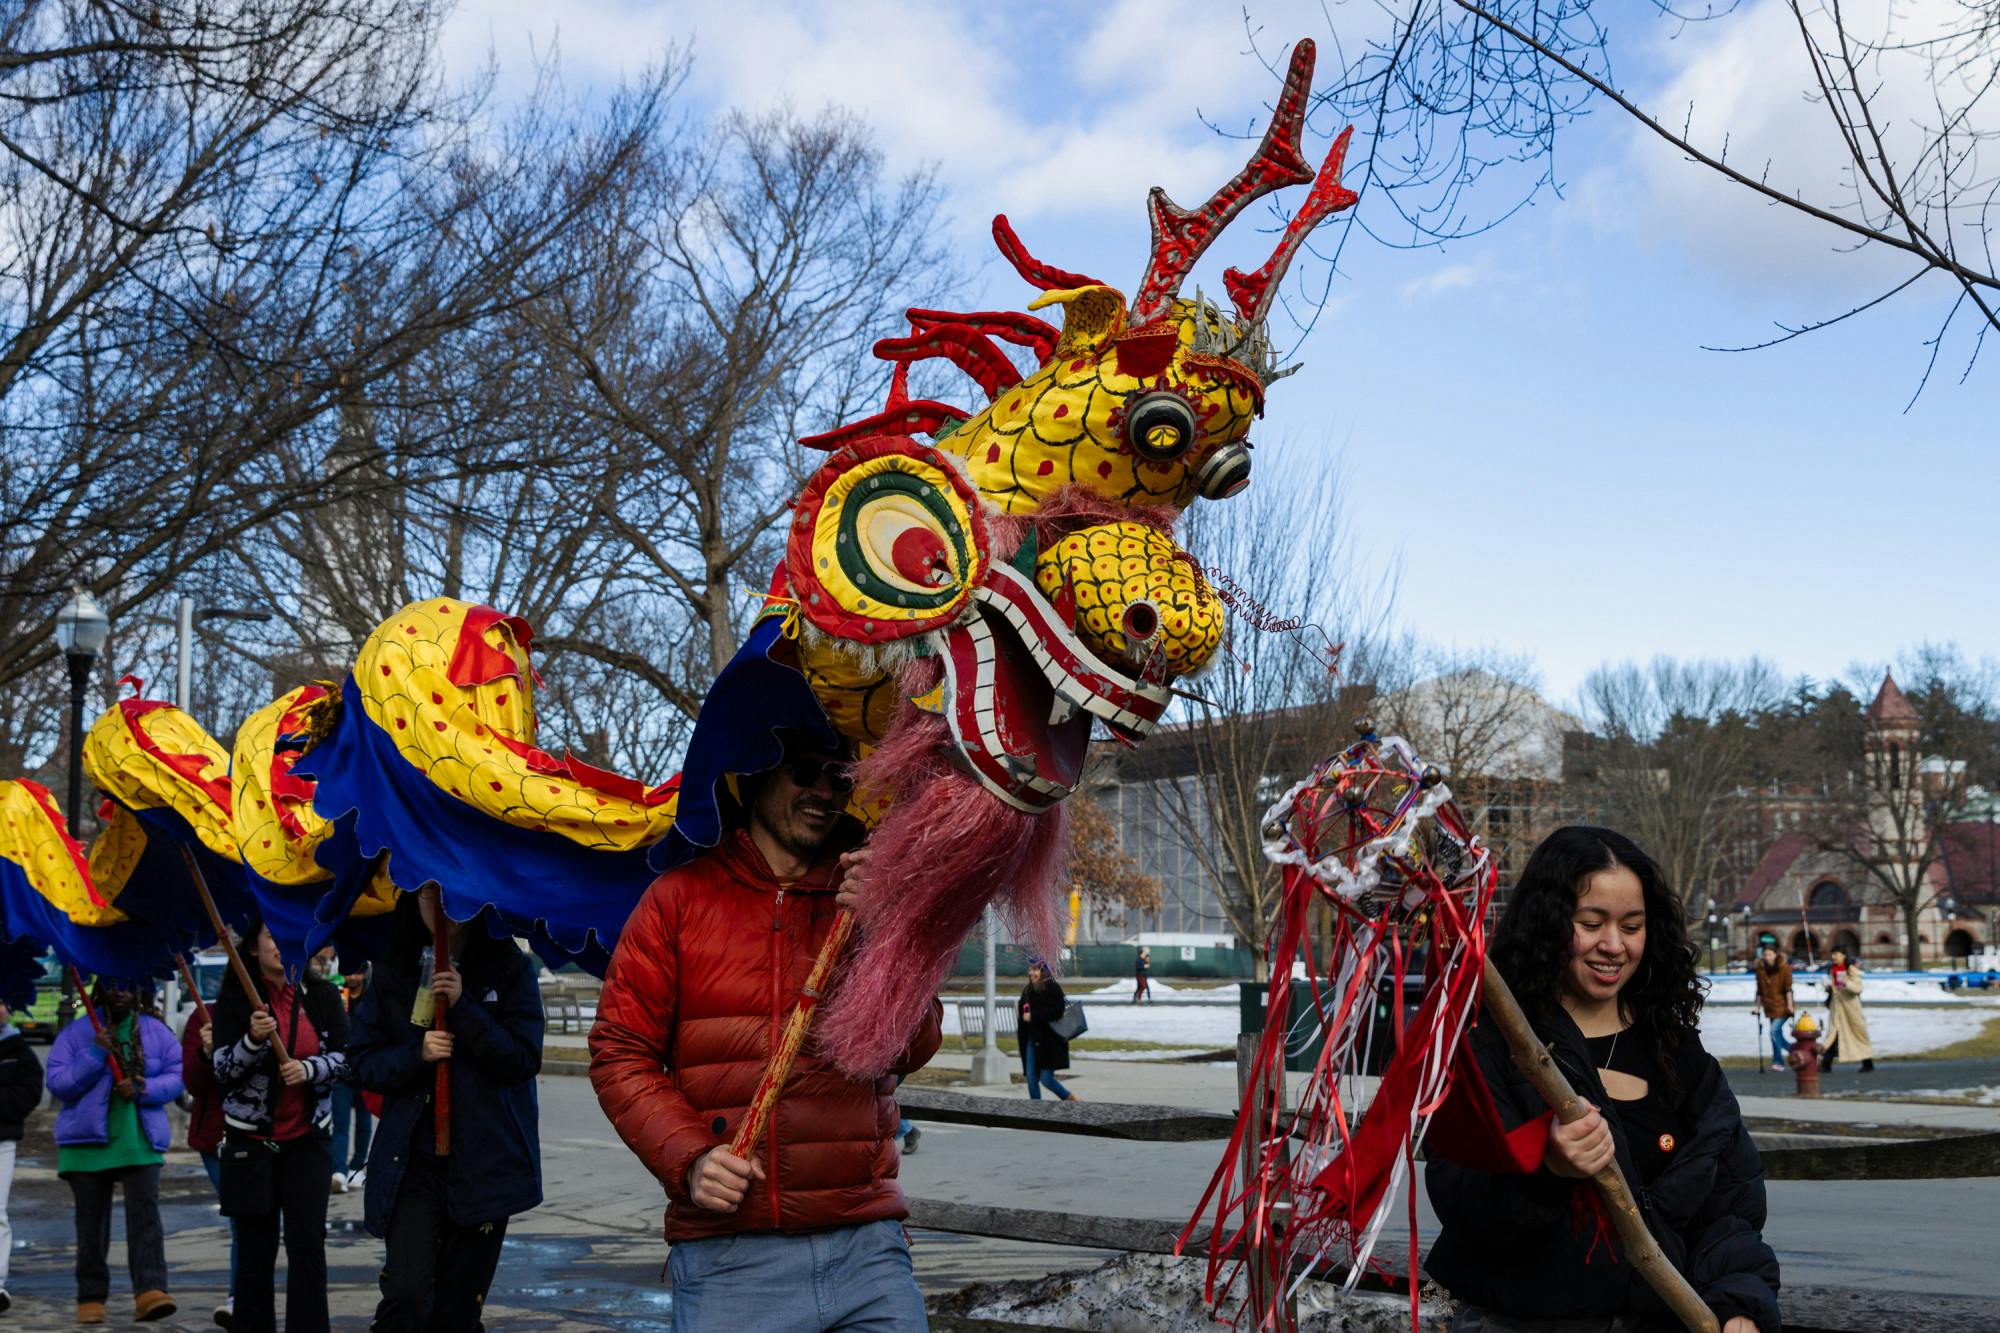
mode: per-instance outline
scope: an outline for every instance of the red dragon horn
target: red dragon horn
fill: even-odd
[[[1312,183],[1314,175],[1299,152],[1304,116],[1315,60],[1315,43],[1304,38],[1295,45],[1281,95],[1259,147],[1246,166],[1194,213],[1178,207],[1159,186],[1151,190],[1148,202],[1152,231],[1150,263],[1132,304],[1131,326],[1139,326],[1165,315],[1183,280],[1209,245],[1248,204],[1287,185]]]
[[[1284,274],[1309,233],[1328,216],[1354,205],[1359,195],[1341,185],[1340,174],[1353,129],[1351,125],[1336,138],[1307,199],[1289,224],[1273,254],[1259,270],[1247,276],[1235,268],[1225,270],[1224,285],[1245,324],[1260,324],[1267,315]]]

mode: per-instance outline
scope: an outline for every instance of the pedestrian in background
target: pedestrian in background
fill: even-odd
[[[1773,944],[1761,946],[1755,968],[1757,1001],[1769,1027],[1773,1071],[1782,1072],[1786,1069],[1787,1046],[1784,1029],[1785,1021],[1793,1016],[1793,975],[1789,961],[1780,956]]]
[[[1060,985],[1054,981],[1043,961],[1035,960],[1030,964],[1027,984],[1021,994],[1018,1040],[1030,1098],[1040,1100],[1043,1085],[1061,1101],[1076,1101],[1075,1097],[1056,1079],[1056,1072],[1069,1067],[1068,1041],[1050,1027],[1066,1009],[1066,998]]]
[[[187,1139],[188,1147],[199,1154],[208,1177],[220,1197],[221,1166],[220,1153],[225,1131],[220,1088],[213,1074],[213,1017],[198,1007],[191,1012],[182,1032],[181,1047],[185,1089],[191,1097]],[[224,1218],[230,1229],[229,1281],[225,1300],[212,1315],[215,1323],[226,1329],[233,1328],[233,1299],[238,1253],[238,1238],[235,1220]]]
[[[152,997],[119,980],[99,978],[90,997],[105,1026],[100,1033],[89,1022],[73,1022],[58,1035],[48,1059],[47,1086],[60,1103],[55,1128],[59,1176],[71,1186],[76,1208],[78,1324],[105,1324],[107,1317],[113,1188],[123,1189],[129,1269],[135,1295],[134,1319],[143,1322],[169,1318],[177,1309],[170,1295],[158,1196],[160,1169],[171,1135],[165,1107],[181,1096],[183,1081],[180,1045],[152,1008]]]
[[[335,1082],[332,1092],[330,1163],[330,1187],[333,1193],[346,1193],[360,1182],[355,1178],[360,1164],[365,1162],[368,1144],[365,1132],[355,1152],[355,1163],[350,1161],[350,1138],[358,1101],[356,1085],[351,1077]],[[340,972],[336,949],[329,944],[313,956],[309,963],[310,970],[334,987],[352,1026],[352,1005],[347,980]]]
[[[332,1166],[337,1190],[352,1190],[364,1186],[375,1118],[370,1104],[380,1105],[380,1097],[364,1092],[357,1079],[351,1078],[335,1085],[333,1100]],[[336,982],[341,988],[351,1026],[368,981],[368,969],[364,968],[347,974]]]
[[[433,961],[433,903],[428,895],[403,894],[397,905],[395,940],[356,1009],[350,1054],[359,1086],[383,1094],[382,1112],[366,1177],[364,1215],[367,1231],[387,1242],[374,1333],[477,1333],[510,1218],[541,1202],[536,1076],[541,1068],[544,1018],[534,967],[511,938],[493,938],[482,921],[448,923],[447,960]],[[448,1155],[437,1155],[434,1095],[440,1061],[449,1061],[450,1141]],[[446,1001],[445,1027],[433,1028],[435,1004]]]
[[[285,1322],[288,1333],[322,1333],[329,1328],[325,1249],[332,1086],[347,1075],[345,1051],[347,1024],[340,997],[331,985],[307,968],[295,984],[288,976],[275,941],[259,919],[250,922],[240,947],[252,958],[256,994],[246,993],[233,970],[226,976],[213,1009],[215,1075],[222,1094],[226,1131],[221,1156],[220,1188],[225,1214],[236,1220],[239,1240],[232,1327],[242,1333],[276,1333],[276,1260],[281,1237],[287,1260]],[[274,1036],[281,1039],[287,1058],[278,1057]]]
[[[921,1130],[905,1115],[901,1115],[899,1106],[899,1119],[897,1131],[901,1156],[906,1157],[917,1152],[921,1139]],[[900,1087],[901,1078],[896,1080]]]
[[[0,1313],[12,1305],[7,1286],[12,1239],[8,1208],[19,1140],[24,1136],[26,1118],[38,1108],[44,1092],[43,1068],[26,1038],[13,1023],[11,1007],[0,1000]]]
[[[1874,1072],[1874,1056],[1868,1024],[1861,1002],[1864,979],[1863,969],[1842,948],[1832,950],[1827,983],[1829,1014],[1827,1047],[1821,1058],[1821,1071],[1830,1072],[1838,1059],[1859,1060],[1861,1073]]]
[[[1150,1002],[1149,986],[1150,952],[1148,948],[1140,947],[1135,958],[1135,981],[1134,1004],[1144,1000]]]

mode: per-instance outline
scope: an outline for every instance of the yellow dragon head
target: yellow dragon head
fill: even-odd
[[[1196,211],[1180,208],[1160,188],[1151,192],[1152,254],[1133,300],[1108,284],[1043,263],[1026,250],[1003,215],[992,225],[998,248],[1024,280],[1042,291],[1029,308],[1060,307],[1061,329],[1025,312],[909,310],[911,333],[876,344],[875,355],[896,365],[885,410],[801,442],[833,453],[796,504],[787,562],[772,590],[805,622],[798,661],[836,729],[863,746],[883,740],[897,713],[885,649],[901,640],[945,665],[943,682],[917,706],[947,716],[966,763],[995,794],[1025,810],[1045,809],[1075,787],[1090,713],[1128,740],[1145,736],[1166,706],[1172,679],[1203,669],[1221,644],[1225,605],[1170,533],[1174,518],[1196,498],[1225,499],[1250,481],[1249,431],[1270,384],[1291,371],[1276,366],[1265,324],[1282,277],[1312,229],[1358,199],[1339,179],[1352,130],[1338,136],[1317,174],[1299,153],[1315,46],[1298,42],[1272,120],[1250,162]],[[1233,315],[1178,289],[1201,255],[1251,202],[1294,183],[1313,187],[1268,260],[1257,271],[1224,273]],[[975,415],[936,401],[910,399],[908,366],[937,357],[951,361],[981,385],[989,405]],[[995,340],[1028,350],[1038,367],[1025,377]]]

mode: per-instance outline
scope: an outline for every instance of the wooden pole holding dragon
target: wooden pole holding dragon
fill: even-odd
[[[810,1028],[812,1019],[832,972],[853,933],[854,917],[852,910],[842,909],[837,915],[779,1039],[730,1147],[733,1154],[746,1158],[762,1134]]]
[[[184,845],[180,849],[184,863],[213,929],[243,990],[258,1011],[267,1011],[266,1006],[255,1001],[260,994],[253,976],[243,960],[232,935],[222,918],[198,861],[191,850]],[[292,1058],[281,1035],[274,1031],[270,1040],[278,1061],[283,1064]]]
[[[96,1035],[103,1038],[107,1030],[93,1003],[85,986],[75,967],[71,966],[66,970],[77,996]],[[114,1082],[123,1082],[126,1076],[115,1051],[107,1049],[107,1055]]]
[[[181,979],[199,1016],[205,1025],[211,1021],[210,1009],[202,995],[184,954],[176,953],[175,960]]]
[[[436,1062],[433,1093],[434,1145],[435,1154],[440,1157],[449,1156],[451,1143],[451,1102],[450,1063],[449,1059]],[[434,882],[421,889],[422,899],[429,909],[432,926],[434,972],[451,970],[448,935],[449,924],[442,907],[440,890]],[[431,1024],[434,1030],[446,1030],[449,1000],[443,996],[435,996]]]

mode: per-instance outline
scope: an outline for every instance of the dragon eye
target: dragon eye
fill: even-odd
[[[1196,482],[1198,491],[1205,499],[1218,500],[1229,498],[1237,494],[1247,486],[1251,469],[1251,457],[1248,447],[1241,443],[1233,443],[1214,450],[1197,471]]]
[[[1128,442],[1141,457],[1149,461],[1164,463],[1179,460],[1193,444],[1196,434],[1196,422],[1192,407],[1179,394],[1157,390],[1140,395],[1128,409],[1125,421],[1125,431]]]

